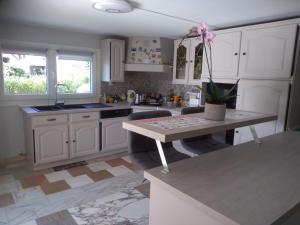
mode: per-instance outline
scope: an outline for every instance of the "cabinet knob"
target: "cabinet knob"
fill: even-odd
[[[238,129],[237,131],[236,129],[235,133],[239,133]]]
[[[194,60],[190,60],[190,63],[194,62],[192,61]]]
[[[67,144],[70,142],[68,141],[64,142]]]
[[[236,56],[239,54],[237,52],[233,54]]]
[[[243,52],[242,55],[246,55],[246,52]]]
[[[77,141],[75,140],[71,141],[74,143]]]

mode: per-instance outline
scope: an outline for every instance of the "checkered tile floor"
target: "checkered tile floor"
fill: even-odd
[[[94,160],[83,166],[79,166],[68,169],[64,169],[60,171],[47,172],[43,174],[29,176],[21,179],[16,179],[13,174],[8,174],[0,176],[0,208],[13,205],[20,194],[20,192],[27,192],[41,190],[41,195],[48,195],[67,190],[79,187],[99,181],[122,175],[129,172],[133,172],[135,170],[127,155],[122,157],[103,161]]]

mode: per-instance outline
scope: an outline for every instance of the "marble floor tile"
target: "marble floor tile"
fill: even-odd
[[[121,158],[129,163],[133,163],[132,162],[129,156],[127,155],[128,156],[124,156]]]
[[[134,188],[136,189],[136,190],[140,192],[148,198],[150,198],[150,182],[148,182],[143,184],[142,184]]]
[[[113,168],[109,168],[106,170],[115,176],[119,176],[129,173],[133,173],[133,171],[122,165],[121,166],[111,167]]]
[[[80,175],[80,176],[68,178],[66,180],[67,184],[72,188],[79,187],[87,184],[95,182],[88,176],[86,175]]]
[[[19,225],[21,224],[35,219],[36,217],[33,207],[29,205],[11,205],[13,206],[6,207],[5,210],[7,218],[8,224],[11,225]]]
[[[102,162],[95,162],[87,165],[91,171],[96,172],[103,170],[104,170],[111,167],[111,166],[104,161],[100,161]]]
[[[68,169],[68,172],[74,177],[84,175],[86,175],[93,172],[89,169],[89,167],[87,166],[77,166],[79,167],[75,167]]]
[[[51,214],[47,216],[41,217],[37,219],[36,220],[37,225],[77,225],[77,224],[73,218],[67,210],[65,210]]]
[[[36,175],[38,176],[34,176],[21,179],[20,181],[23,188],[27,188],[41,185],[44,182],[46,182],[46,177],[43,175]]]
[[[1,194],[0,197],[0,208],[1,208],[11,205],[15,203],[15,201],[12,194],[10,193],[6,193],[8,194]]]
[[[64,191],[65,190],[70,189],[70,187],[66,181],[64,180],[60,180],[55,182],[50,183],[48,182],[43,182],[45,183],[41,184],[41,188],[44,193],[45,194],[47,195],[52,194],[58,192]]]
[[[23,225],[37,225],[36,221],[34,220],[20,224]]]
[[[0,225],[4,225],[5,224],[6,225],[8,223],[5,211],[4,209],[0,209]]]
[[[149,204],[149,200],[140,193],[134,190],[128,190],[126,191],[118,192],[113,194],[79,206],[69,209],[69,211],[75,220],[78,224],[82,224],[90,225],[95,224],[108,225],[115,224],[113,225],[130,224],[144,225],[148,224]]]
[[[94,172],[87,175],[95,182],[106,179],[113,177],[113,175],[106,170],[100,170],[102,171]]]
[[[15,199],[16,203],[24,203],[36,200],[37,199],[43,198],[45,195],[41,189],[40,186],[36,186],[36,187],[27,188],[25,189],[21,189],[17,191],[13,192],[13,195]]]
[[[6,184],[9,183],[13,183],[15,180],[14,176],[12,175],[1,175],[0,178],[0,185]]]
[[[71,178],[72,177],[67,170],[63,170],[61,171],[53,172],[45,174],[45,176],[49,182],[54,182],[67,179],[67,178]]]
[[[107,163],[113,167],[120,166],[122,165],[130,169],[131,170],[135,170],[135,168],[133,164],[121,158],[117,158],[119,159],[114,159],[106,161]]]
[[[8,183],[4,183],[0,185],[0,194],[3,194],[12,192],[17,191],[21,189],[22,189],[20,182],[20,181],[15,180],[15,181]]]

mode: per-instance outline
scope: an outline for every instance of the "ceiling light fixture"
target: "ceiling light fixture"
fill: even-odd
[[[133,7],[127,2],[123,0],[102,0],[100,1],[95,3],[93,6],[96,10],[98,10],[110,13],[127,13],[133,10]]]

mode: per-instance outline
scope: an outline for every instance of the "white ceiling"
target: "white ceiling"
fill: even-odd
[[[300,0],[205,0],[136,0],[135,4],[142,8],[185,19],[185,20],[169,17],[138,9],[126,14],[110,14],[94,10],[91,5],[98,0],[9,0],[0,0],[0,20],[10,20],[23,23],[92,33],[125,36],[151,36],[174,37],[181,36],[186,33],[189,28],[203,21],[207,23],[214,28],[226,27],[269,20],[300,16]]]

